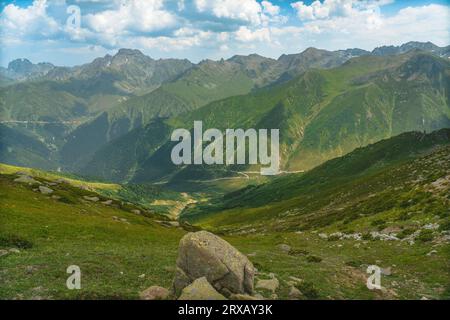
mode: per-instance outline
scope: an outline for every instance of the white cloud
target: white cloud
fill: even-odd
[[[240,54],[257,53],[274,57],[284,53],[298,52],[310,46],[333,50],[351,47],[370,49],[382,45],[397,45],[409,41],[431,41],[441,46],[450,44],[450,6],[435,4],[404,8],[387,16],[381,13],[379,8],[392,0],[329,0],[315,1],[309,4],[299,1],[291,4],[292,8],[282,9],[269,0],[111,0],[95,0],[96,4],[89,7],[88,0],[77,0],[81,8],[82,17],[80,30],[64,26],[67,16],[63,6],[64,0],[51,1],[36,0],[29,6],[13,4],[6,5],[0,16],[0,35],[4,56],[19,56],[9,48],[35,48],[45,53],[43,60],[47,60],[48,48],[67,47],[73,51],[77,47],[99,46],[106,50],[114,50],[120,47],[139,48],[152,55],[185,57],[197,60],[229,54]],[[289,10],[296,15],[289,20],[281,14]],[[84,55],[89,55],[87,48]]]
[[[271,36],[270,29],[268,28],[262,28],[254,30],[252,30],[245,26],[241,26],[235,33],[236,40],[240,41],[241,42],[270,42],[271,40]]]
[[[347,17],[356,16],[361,13],[375,12],[379,13],[379,7],[394,1],[390,0],[367,0],[363,1],[359,0],[325,0],[322,2],[317,0],[308,5],[302,1],[296,2],[291,4],[291,7],[295,9],[298,17],[302,20],[306,20],[327,19],[335,17]]]
[[[194,0],[195,6],[199,13],[203,13],[207,12],[212,13],[215,17],[242,21],[257,25],[261,24],[262,20],[262,8],[260,4],[255,0]]]
[[[118,36],[127,33],[148,33],[164,29],[176,25],[176,18],[173,14],[163,9],[163,0],[129,0],[117,4],[116,8],[93,14],[89,14],[84,18],[89,28],[95,32],[105,34],[108,36]]]
[[[279,14],[280,12],[280,7],[272,4],[271,2],[267,1],[262,1],[261,4],[263,8],[264,13],[265,13],[271,16],[275,16]]]
[[[30,37],[41,38],[48,38],[60,31],[58,24],[55,20],[47,15],[47,10],[48,4],[46,0],[35,0],[31,5],[25,8],[22,8],[13,4],[7,5],[2,12],[0,18],[0,23],[2,31],[2,39],[11,37],[20,38],[20,41]]]
[[[330,49],[335,49],[349,47],[359,47],[365,49],[371,49],[374,47],[382,45],[399,45],[408,41],[431,41],[439,45],[448,45],[450,38],[449,23],[450,19],[450,8],[447,6],[432,4],[419,7],[407,7],[399,11],[394,15],[386,17],[376,10],[367,10],[354,12],[350,15],[329,16],[328,18],[320,19],[314,19],[304,22],[301,28],[301,32],[297,33],[306,43],[307,40],[311,46],[313,40],[320,46]]]

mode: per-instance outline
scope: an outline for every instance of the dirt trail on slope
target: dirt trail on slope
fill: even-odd
[[[186,193],[181,193],[183,199],[182,201],[170,200],[156,200],[151,204],[153,205],[170,207],[168,217],[173,220],[178,220],[179,217],[182,211],[189,205],[195,203],[197,203],[197,200],[196,200],[191,197]]]

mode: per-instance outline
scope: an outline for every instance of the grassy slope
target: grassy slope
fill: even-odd
[[[185,212],[182,217],[199,226],[230,237],[232,242],[247,253],[253,253],[252,261],[264,272],[274,272],[286,282],[290,276],[299,277],[317,289],[317,294],[323,298],[401,298],[418,299],[423,296],[436,299],[450,297],[450,245],[441,239],[443,230],[450,230],[449,192],[450,162],[449,129],[429,135],[411,133],[402,135],[353,152],[342,158],[332,160],[305,174],[285,176],[258,187],[251,187],[231,193],[218,203],[199,205]],[[390,241],[370,240],[369,232],[394,232],[400,237],[418,231],[422,234],[427,234],[423,226],[434,222],[442,227],[432,233],[432,239],[417,240],[412,245],[405,241]],[[388,289],[383,293],[370,292],[365,286],[365,269],[372,264],[393,268],[393,276],[382,276],[382,285]],[[356,232],[363,234],[363,240],[328,240],[318,237],[319,232],[329,234],[337,231],[349,234]],[[289,254],[281,252],[276,246],[283,243],[293,247]],[[287,294],[289,285],[282,283],[279,295]],[[432,250],[436,250],[435,255],[427,255]],[[313,262],[316,256],[320,262]]]
[[[31,191],[30,187],[13,183],[11,176],[1,175],[0,244],[1,249],[19,248],[20,252],[0,257],[1,272],[0,279],[0,298],[50,298],[54,299],[69,298],[136,298],[139,291],[153,284],[158,284],[168,287],[172,278],[178,242],[184,231],[164,228],[149,218],[98,203],[79,202],[68,204]],[[82,273],[82,291],[68,291],[64,284],[67,278],[66,267],[74,264],[80,266]],[[69,192],[73,197],[79,197],[72,188]],[[24,240],[31,244],[31,248],[24,248]]]
[[[178,242],[185,232],[178,229],[164,228],[154,222],[152,217],[139,216],[115,207],[81,201],[70,205],[32,191],[30,187],[12,182],[12,176],[2,174],[0,194],[0,249],[18,248],[20,252],[0,257],[0,299],[76,299],[80,298],[99,299],[133,299],[138,297],[138,292],[152,285],[170,286],[174,273]],[[340,299],[419,298],[423,296],[430,298],[441,298],[445,296],[445,284],[449,282],[448,260],[441,257],[450,253],[446,247],[436,247],[438,254],[430,257],[425,256],[431,249],[428,243],[418,243],[413,246],[404,243],[382,242],[360,242],[358,248],[355,241],[347,240],[337,243],[321,239],[314,233],[277,232],[257,235],[228,236],[224,237],[250,258],[260,272],[259,278],[267,277],[267,273],[274,272],[281,283],[277,293],[280,298],[288,298],[290,275],[304,280],[300,287],[306,299]],[[374,263],[383,267],[394,266],[392,276],[382,278],[382,285],[387,288],[387,292],[369,291],[365,286],[366,277],[365,272],[366,265]],[[82,273],[82,290],[66,290],[65,283],[68,276],[65,271],[68,265],[80,265]],[[295,254],[282,253],[276,246],[281,243],[287,243],[295,250]],[[79,197],[79,191],[71,189],[73,197]],[[311,256],[323,259],[319,262],[312,262]]]
[[[105,197],[128,203],[132,203],[138,206],[159,214],[164,216],[173,214],[174,206],[183,207],[187,202],[191,201],[191,197],[153,185],[145,184],[132,184],[124,185],[87,180],[76,176],[55,172],[50,172],[24,167],[18,167],[0,163],[0,174],[12,175],[18,172],[24,173],[34,177],[40,178],[52,181],[62,179],[67,182],[70,186],[79,187],[96,192]],[[195,198],[199,198],[196,194]]]
[[[219,230],[240,226],[286,230],[308,229],[333,225],[334,228],[350,228],[351,222],[360,220],[368,223],[386,214],[395,217],[408,212],[416,205],[418,212],[426,206],[425,218],[433,213],[445,215],[446,197],[437,197],[428,189],[430,183],[440,178],[445,178],[449,171],[448,164],[444,165],[448,157],[450,140],[450,129],[444,129],[431,134],[407,133],[357,150],[343,157],[331,160],[305,174],[295,174],[280,177],[268,183],[243,189],[226,195],[213,206],[195,208],[190,212],[186,212],[185,217],[206,227]],[[413,199],[412,205],[404,204],[408,199]]]

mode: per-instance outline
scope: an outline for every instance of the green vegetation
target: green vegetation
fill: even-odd
[[[446,299],[450,296],[450,111],[449,106],[450,62],[433,54],[444,52],[431,44],[411,43],[397,48],[380,48],[372,54],[359,49],[331,52],[311,48],[298,55],[285,55],[276,61],[255,55],[234,57],[226,61],[204,61],[196,66],[185,60],[153,60],[134,50],[120,50],[117,55],[96,59],[93,63],[73,68],[58,68],[50,65],[26,66],[31,74],[17,74],[3,70],[0,88],[0,114],[3,119],[45,121],[40,124],[0,123],[0,160],[6,164],[0,164],[0,299],[135,299],[142,290],[154,285],[169,288],[175,272],[178,242],[186,232],[205,229],[218,234],[248,256],[258,270],[257,279],[278,278],[280,285],[276,293],[278,299],[288,299],[294,285],[303,299]],[[169,139],[173,128],[191,128],[195,120],[203,120],[205,128],[280,128],[283,173],[276,177],[262,177],[251,172],[259,170],[258,166],[175,166],[169,161],[173,143]],[[366,285],[368,265],[383,267],[382,290],[368,290]],[[66,289],[66,267],[79,265],[82,272],[82,290]],[[80,175],[57,172],[60,167]],[[21,61],[16,61],[14,69],[22,70]],[[418,47],[426,51],[409,50]]]
[[[179,127],[191,128],[195,120],[202,120],[204,127],[223,130],[227,128],[280,128],[280,149],[283,169],[294,171],[308,170],[328,160],[345,154],[353,150],[407,131],[431,131],[450,126],[450,114],[447,97],[450,65],[448,61],[420,52],[410,52],[403,55],[386,57],[366,56],[355,58],[336,68],[325,70],[309,70],[289,81],[255,90],[250,93],[212,102],[195,110],[165,120],[157,126],[153,123],[144,129],[137,129],[117,140],[111,141],[106,147],[94,154],[92,160],[80,172],[92,172],[101,165],[105,164],[100,172],[107,179],[141,182],[156,181],[169,181],[173,185],[183,184],[187,180],[209,180],[236,175],[235,171],[256,171],[258,167],[238,166],[223,168],[188,166],[181,168],[169,164],[172,144],[165,133]],[[126,140],[131,146],[135,140],[143,140],[150,136],[161,137],[158,143],[154,138],[149,153],[144,154],[133,152],[124,154],[120,153]],[[78,139],[77,145],[87,146],[90,142],[86,133],[86,143]],[[108,129],[108,123],[97,125]],[[106,143],[104,139],[91,145]],[[86,154],[79,149],[78,154]],[[66,147],[71,150],[70,143]]]
[[[94,203],[79,198],[87,193],[81,189],[61,185],[53,188],[58,189],[53,195],[61,196],[68,195],[75,201],[68,203],[61,198],[57,199],[34,192],[31,187],[12,182],[13,176],[1,175],[0,238],[0,250],[20,249],[17,253],[12,252],[0,257],[1,274],[0,281],[0,299],[35,299],[43,298],[60,299],[100,299],[113,298],[130,299],[137,298],[140,291],[155,283],[168,287],[173,276],[178,242],[184,232],[179,229],[164,228],[155,222],[156,216],[138,215],[114,205],[105,205],[100,202]],[[72,264],[80,266],[82,273],[82,291],[68,291],[64,284],[68,276],[65,269]]]

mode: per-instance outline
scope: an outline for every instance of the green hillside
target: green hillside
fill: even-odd
[[[178,241],[185,232],[181,229],[163,227],[154,220],[162,220],[152,215],[146,216],[133,213],[131,209],[114,204],[108,205],[102,203],[108,198],[64,184],[50,185],[56,191],[51,195],[43,195],[32,190],[35,187],[13,182],[16,176],[1,174],[0,178],[1,182],[0,229],[0,263],[2,274],[0,281],[0,299],[136,299],[140,291],[155,283],[168,287],[173,276]],[[66,271],[67,267],[75,264],[81,267],[83,291],[67,290],[65,285],[68,275]],[[98,202],[84,200],[84,196],[101,198]],[[37,178],[44,185],[48,180]],[[16,250],[4,255],[10,249]]]
[[[87,159],[106,144],[136,128],[147,125],[155,118],[175,116],[193,110],[213,101],[236,95],[249,93],[255,85],[254,80],[243,71],[243,67],[237,63],[226,61],[217,62],[205,61],[191,69],[174,81],[163,85],[157,89],[145,95],[133,97],[118,105],[108,112],[101,115],[92,121],[81,126],[68,137],[67,142],[61,151],[63,162],[68,166],[79,170],[84,165],[88,162]],[[98,142],[94,145],[84,143],[84,134],[88,131],[95,135]]]
[[[2,124],[0,124],[0,159],[5,163],[23,166],[34,166],[48,170],[57,168],[58,159],[54,151],[41,141],[37,137],[25,132],[22,132],[16,128],[12,128]]]
[[[401,133],[416,130],[428,132],[450,126],[450,108],[448,102],[448,93],[450,89],[450,62],[416,50],[403,55],[383,57],[367,56],[352,59],[340,67],[327,70],[311,70],[296,78],[285,83],[256,90],[249,94],[235,96],[214,102],[191,112],[164,120],[167,127],[175,128],[191,128],[195,120],[202,120],[204,128],[217,128],[223,131],[227,128],[280,128],[280,149],[283,170],[302,171],[310,169],[328,160],[345,154],[355,149]],[[81,172],[94,172],[98,162],[107,164],[99,174],[102,178],[120,180],[123,176],[138,182],[170,179],[173,184],[180,183],[187,179],[196,180],[207,180],[236,175],[233,171],[255,171],[255,168],[237,167],[219,168],[189,166],[181,168],[170,164],[170,154],[173,143],[165,141],[159,142],[160,148],[150,150],[138,159],[131,154],[133,166],[124,166],[120,169],[126,173],[116,177],[112,168],[117,171],[121,163],[130,162],[129,158],[120,160],[116,155],[120,153],[120,142],[136,140],[136,131],[122,137],[119,142],[113,141],[92,159]],[[143,133],[166,137],[157,128],[148,127]]]
[[[379,221],[382,228],[393,227],[402,229],[413,227],[418,223],[430,223],[431,221],[446,225],[449,220],[448,201],[449,176],[450,128],[427,134],[413,132],[400,135],[354,151],[340,158],[333,159],[303,174],[292,174],[279,177],[267,183],[248,187],[225,195],[207,206],[196,206],[184,213],[183,218],[200,225],[217,231],[236,230],[238,226],[260,232],[271,230],[312,230],[318,228],[322,230],[372,232]]]
[[[335,159],[303,175],[288,175],[262,185],[232,193],[213,203],[192,204],[183,216],[207,229],[218,233],[248,257],[258,270],[257,279],[277,278],[280,284],[275,296],[265,289],[257,289],[258,294],[275,299],[287,299],[293,282],[301,291],[299,299],[449,299],[450,286],[448,238],[449,220],[448,204],[450,137],[449,129],[431,134],[409,133],[357,150],[342,158]],[[165,219],[136,204],[123,202],[102,192],[124,187],[73,180],[64,183],[57,174],[1,165],[0,212],[0,265],[3,273],[0,279],[0,299],[136,299],[141,291],[153,285],[169,288],[174,277],[178,243],[186,230],[159,222]],[[366,268],[373,263],[383,268],[382,282],[383,290],[368,290]],[[81,290],[67,290],[64,283],[69,275],[65,272],[68,265],[78,265],[82,270]],[[37,185],[13,181],[25,173],[54,192],[47,195],[36,190]],[[372,236],[369,231],[395,238],[386,241]]]

